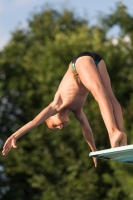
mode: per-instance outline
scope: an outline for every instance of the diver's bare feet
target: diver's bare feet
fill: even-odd
[[[112,137],[110,137],[111,148],[120,147],[118,146],[123,146],[127,145],[127,137],[125,133],[123,132],[117,132],[119,133],[115,133]]]
[[[119,146],[126,146],[127,144],[127,136],[123,131],[123,134],[121,140],[119,142]]]

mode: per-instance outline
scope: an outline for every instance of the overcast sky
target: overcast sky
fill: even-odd
[[[26,27],[27,23],[27,20],[30,16],[33,11],[39,12],[40,11],[42,7],[46,6],[46,3],[51,4],[53,8],[60,10],[65,7],[72,10],[76,11],[76,13],[80,16],[87,16],[87,17],[92,24],[96,23],[96,18],[99,12],[103,12],[103,13],[107,14],[112,10],[110,9],[115,9],[117,1],[118,2],[120,1],[116,0],[37,0],[0,0],[0,49],[2,49],[5,44],[9,41],[11,36],[11,32],[15,30],[18,26],[22,27]],[[128,11],[133,17],[133,0],[122,0],[121,2],[128,7]],[[118,30],[114,30],[113,34],[116,34],[114,33]]]

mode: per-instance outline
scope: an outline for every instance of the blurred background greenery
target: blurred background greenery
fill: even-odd
[[[77,16],[72,10],[65,9],[60,12],[51,8],[43,9],[40,12],[32,14],[28,20],[28,28],[24,29],[19,28],[15,29],[9,42],[0,53],[0,140],[1,148],[5,141],[13,132],[33,118],[45,107],[51,102],[58,86],[71,60],[78,54],[83,51],[91,51],[100,54],[105,60],[112,84],[114,92],[122,107],[124,119],[125,132],[127,133],[129,145],[133,142],[133,127],[132,123],[133,115],[133,42],[133,18],[128,12],[125,5],[121,4],[117,4],[115,10],[108,14],[99,16],[99,20],[96,25],[90,25],[88,20]],[[91,200],[133,200],[133,191],[132,166],[120,163],[99,160],[98,167],[94,168],[93,161],[88,155],[90,150],[82,135],[79,123],[70,115],[71,121],[69,125],[61,130],[51,131],[46,128],[45,124],[38,127],[23,137],[17,142],[18,150],[12,150],[7,157],[0,156],[0,199],[5,200]],[[84,107],[84,110],[92,127],[96,144],[98,150],[110,147],[108,136],[97,104],[91,94],[90,94]],[[116,25],[119,26],[120,31],[117,39],[107,37],[108,32]]]

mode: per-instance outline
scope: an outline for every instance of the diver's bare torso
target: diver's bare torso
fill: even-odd
[[[80,79],[78,74],[74,73],[71,66],[72,64],[70,63],[69,67],[61,82],[55,95],[56,98],[55,98],[57,102],[55,102],[59,105],[65,104],[65,108],[70,109],[72,111],[76,110],[81,109],[86,99],[88,94],[88,90],[86,88],[82,83]]]

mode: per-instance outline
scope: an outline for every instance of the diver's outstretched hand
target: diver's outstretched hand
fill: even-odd
[[[12,148],[17,148],[16,144],[16,140],[14,135],[11,135],[6,141],[3,147],[2,155],[6,156],[10,151]]]

